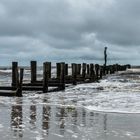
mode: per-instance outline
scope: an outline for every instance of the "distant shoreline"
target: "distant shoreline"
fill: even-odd
[[[140,68],[140,66],[135,66],[131,65],[131,68]]]

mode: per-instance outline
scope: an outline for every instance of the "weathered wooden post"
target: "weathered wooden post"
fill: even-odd
[[[72,64],[72,73],[73,85],[76,85],[77,83],[77,64],[73,63]]]
[[[106,66],[105,74],[109,74],[109,68],[110,67]]]
[[[127,68],[127,65],[124,65],[124,69],[126,72]]]
[[[87,75],[91,74],[90,73],[90,66],[91,65],[87,64]]]
[[[20,76],[19,83],[22,84],[23,80],[24,69],[22,68],[20,68]]]
[[[111,73],[111,65],[108,65],[109,73],[110,75]]]
[[[103,71],[103,75],[105,75],[105,68],[104,64],[102,68]]]
[[[118,63],[118,67],[117,68],[119,72],[120,70],[120,65]]]
[[[114,74],[115,73],[114,68],[114,66],[112,65],[110,65],[110,74]]]
[[[36,61],[32,61],[30,62],[31,66],[31,83],[35,83],[37,79],[37,62]]]
[[[104,50],[104,60],[103,71],[103,75],[106,75],[106,71],[107,61],[107,47],[105,47]]]
[[[60,79],[61,68],[61,64],[60,63],[56,63],[56,74],[58,79]]]
[[[18,62],[12,62],[12,87],[13,87],[17,88],[19,80],[18,71]]]
[[[48,69],[47,67],[48,71],[48,78],[51,78],[51,62],[47,62],[47,65]]]
[[[90,64],[89,69],[90,70],[89,73],[91,81],[94,81],[95,77],[94,72],[94,65],[92,64]]]
[[[16,93],[16,96],[21,97],[22,97],[22,87],[23,79],[24,69],[22,68],[20,68],[19,81]]]
[[[114,66],[114,71],[117,72],[117,67],[115,63]]]
[[[86,72],[86,63],[83,63],[82,66],[82,76],[83,80],[85,80]]]
[[[49,92],[48,91],[48,83],[50,76],[50,62],[44,62],[43,65],[43,93]]]
[[[117,73],[118,71],[118,64],[115,64],[115,67]]]
[[[102,79],[103,71],[103,67],[101,65],[100,67],[100,79]]]
[[[65,64],[65,74],[67,77],[68,73],[68,64]]]
[[[81,64],[77,64],[77,74],[80,75],[81,75]]]
[[[97,64],[95,64],[96,77],[96,80],[98,80],[99,76],[99,65]]]
[[[60,64],[60,72],[61,70],[60,75],[60,82],[61,84],[60,89],[63,90],[65,89],[65,63],[63,62],[61,63]]]
[[[107,60],[107,47],[105,47],[104,50],[104,61],[105,61],[104,65],[106,68]]]
[[[131,67],[130,63],[129,65],[128,63],[127,68],[130,69]]]
[[[112,66],[113,70],[113,73],[117,72],[116,71],[115,65]]]
[[[111,65],[108,66],[109,72],[110,75],[112,71],[111,70]]]
[[[93,64],[93,73],[94,81],[96,81],[96,73],[95,68],[95,64]]]

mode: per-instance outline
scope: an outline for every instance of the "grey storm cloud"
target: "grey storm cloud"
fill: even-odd
[[[2,64],[10,62],[13,60],[19,60],[26,64],[27,60],[35,59],[40,60],[52,60],[56,61],[60,60],[62,61],[66,60],[71,61],[77,60],[82,61],[86,60],[91,61],[100,61],[100,63],[103,63],[103,51],[105,46],[108,46],[108,56],[111,63],[117,62],[128,63],[128,62],[137,64],[138,62],[140,50],[140,26],[140,0],[105,0],[107,1],[99,0],[29,0],[1,0],[0,3],[0,57],[3,63]]]

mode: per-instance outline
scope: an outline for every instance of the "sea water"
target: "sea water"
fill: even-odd
[[[43,92],[23,92],[23,97],[0,97],[0,140],[67,140],[140,140],[140,69],[130,69],[125,72],[120,72],[110,75],[103,77],[103,79],[97,82],[88,84],[82,84],[75,86],[70,85],[65,91],[47,93],[41,94]],[[0,85],[10,85],[11,81],[11,69],[5,69],[0,71]],[[26,68],[24,78],[25,82],[30,80],[30,70]],[[42,79],[42,71],[43,70],[39,69],[38,74],[38,79]],[[55,72],[53,69],[52,73],[55,78]]]

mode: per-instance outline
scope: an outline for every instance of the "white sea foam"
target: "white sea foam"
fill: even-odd
[[[40,137],[42,136],[38,136],[37,135],[36,140],[43,140],[45,138]]]
[[[0,125],[0,129],[2,129],[4,127],[1,123]]]
[[[11,73],[13,71],[11,69],[8,69],[4,70],[0,70],[0,73]]]
[[[115,74],[111,76],[107,76],[105,77],[97,83],[81,84],[80,85],[67,87],[65,91],[55,92],[44,94],[29,93],[24,95],[24,101],[16,100],[13,98],[4,98],[0,98],[0,102],[3,106],[8,104],[15,105],[28,105],[35,104],[55,106],[61,107],[72,108],[82,107],[90,111],[106,112],[127,113],[140,113],[140,81],[139,74],[133,73],[130,74],[130,70],[126,72],[122,72],[119,74]],[[44,97],[48,100],[44,102],[41,101],[45,98]],[[139,71],[137,70],[131,70],[132,71]]]
[[[51,134],[62,138],[65,136],[59,134],[53,133]]]
[[[91,111],[106,112],[125,113],[140,113],[140,83],[140,79],[135,77],[135,75],[132,79],[133,75],[129,75],[125,74],[126,75],[113,75],[105,78],[98,83],[84,84],[78,85],[75,87],[67,89],[66,92],[63,92],[63,96],[64,101],[68,101],[69,104],[70,102],[70,100],[73,101],[75,100],[77,106],[83,107]],[[61,93],[60,93],[59,94],[61,97],[62,95]],[[54,100],[57,101],[57,100],[58,99]],[[67,103],[68,102],[64,103],[67,104]]]

